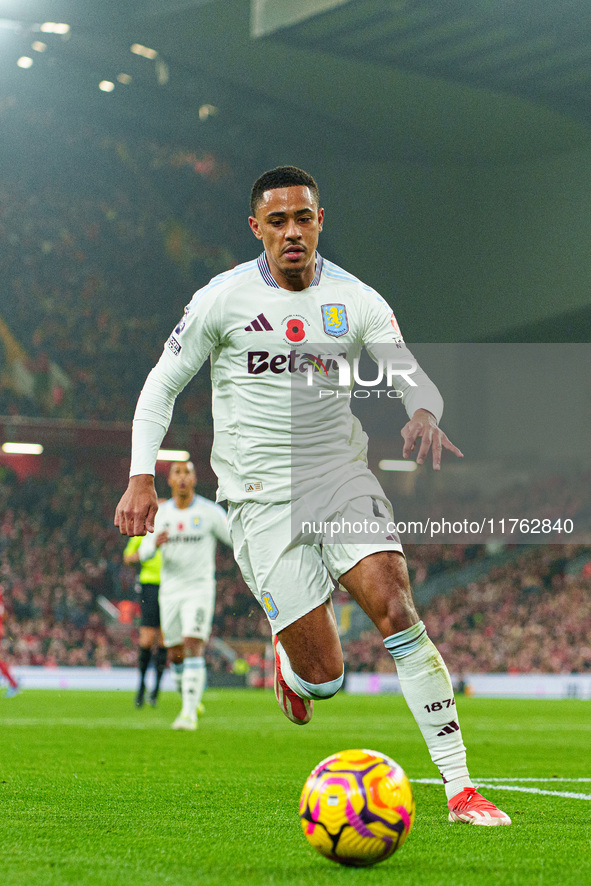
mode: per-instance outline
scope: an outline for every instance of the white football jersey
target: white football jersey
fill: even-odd
[[[140,558],[142,562],[154,556],[156,549],[156,537],[163,531],[168,531],[169,540],[159,548],[162,555],[161,578],[159,594],[163,596],[186,591],[211,590],[215,584],[215,554],[218,540],[231,545],[226,523],[226,513],[222,507],[196,494],[188,508],[178,508],[173,499],[168,500],[160,506],[155,519],[155,530],[143,539],[139,549]]]
[[[337,362],[323,359],[325,352],[342,356],[351,365],[364,346],[377,362],[380,346],[395,350],[398,357],[409,364],[413,362],[390,306],[377,292],[337,266],[317,255],[315,278],[306,290],[295,292],[280,288],[270,273],[265,252],[259,258],[218,276],[194,295],[181,320],[165,344],[163,355],[148,377],[137,406],[134,421],[131,474],[153,473],[158,448],[171,419],[174,399],[210,356],[213,399],[214,439],[211,461],[219,481],[218,501],[287,501],[295,498],[292,470],[295,451],[306,454],[301,470],[313,487],[315,479],[350,468],[360,461],[366,463],[367,438],[342,391],[336,396]],[[421,406],[440,418],[443,406],[440,393],[419,366],[411,377],[414,384],[397,377],[396,386],[410,417]],[[310,370],[334,392],[323,397],[318,390],[305,391]],[[299,391],[294,401],[294,382],[297,378]],[[302,416],[293,413],[296,400]]]

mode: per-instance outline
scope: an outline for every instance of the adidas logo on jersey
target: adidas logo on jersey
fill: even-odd
[[[263,313],[260,313],[250,324],[245,327],[245,331],[249,332],[254,331],[272,331],[273,327],[266,318]]]

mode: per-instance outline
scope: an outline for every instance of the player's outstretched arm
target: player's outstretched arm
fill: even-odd
[[[432,451],[433,465],[433,470],[440,470],[442,449],[446,449],[463,459],[463,453],[448,439],[446,435],[438,426],[435,416],[431,413],[424,409],[417,409],[410,420],[401,430],[401,435],[404,439],[403,458],[408,458],[415,449],[417,439],[421,437],[421,443],[417,457],[417,464],[423,464],[430,450]]]
[[[147,532],[152,532],[154,528],[154,521],[158,508],[158,503],[154,485],[154,477],[150,474],[141,474],[130,477],[129,484],[116,509],[114,522],[122,535],[135,536],[145,536]]]

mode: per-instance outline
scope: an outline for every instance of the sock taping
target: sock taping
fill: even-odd
[[[344,681],[344,671],[336,680],[328,681],[318,684],[314,684],[304,680],[295,673],[293,675],[302,690],[299,694],[303,694],[308,698],[315,700],[320,700],[332,697],[339,691]]]

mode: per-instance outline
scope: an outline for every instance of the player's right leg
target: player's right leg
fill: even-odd
[[[184,647],[181,640],[181,643],[168,647],[168,653],[170,657],[173,677],[175,688],[179,695],[182,695],[182,678],[184,670]]]
[[[304,725],[311,720],[314,700],[330,698],[340,689],[344,677],[342,652],[331,601],[330,599],[283,629],[273,639],[275,658],[274,688],[278,704],[286,716],[297,725]]]
[[[229,508],[229,524],[236,559],[246,582],[267,615],[274,639],[275,665],[275,693],[281,710],[294,724],[303,725],[311,719],[314,700],[332,697],[343,683],[343,665],[342,654],[330,598],[334,585],[322,560],[319,545],[311,543],[292,544],[292,516],[290,503],[268,504],[247,503]]]
[[[168,650],[172,663],[173,674],[177,688],[182,696],[184,667],[184,648],[183,637],[182,608],[184,601],[184,596],[177,593],[160,595],[160,610],[161,628],[165,646]],[[184,728],[177,726],[178,716],[171,728]]]

